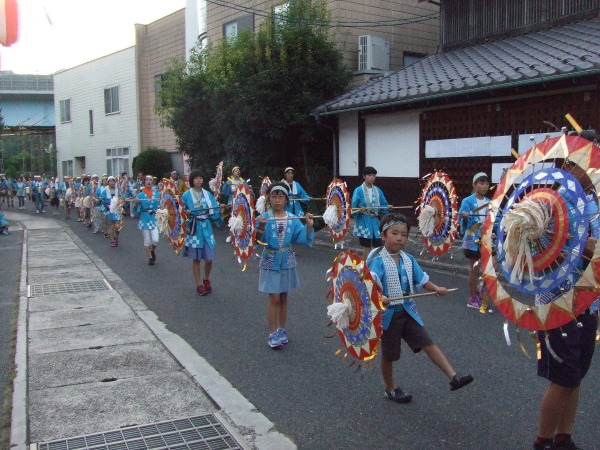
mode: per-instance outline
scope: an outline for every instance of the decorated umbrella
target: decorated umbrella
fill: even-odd
[[[343,239],[348,231],[351,214],[351,203],[349,194],[347,188],[346,183],[341,180],[336,178],[328,186],[326,197],[326,210],[322,217],[328,226],[336,248],[339,242],[343,248]]]
[[[266,207],[267,201],[266,203],[267,191],[272,183],[269,177],[263,177],[261,181],[259,194],[259,198],[256,202],[256,210],[260,215],[266,211]]]
[[[454,186],[448,175],[443,172],[437,171],[428,176],[420,198],[420,213],[418,217],[419,229],[423,237],[424,244],[429,251],[435,255],[439,256],[449,251],[457,235],[458,223],[458,202]]]
[[[254,203],[250,189],[246,184],[239,184],[236,189],[233,196],[231,216],[228,223],[233,240],[234,251],[237,256],[240,263],[244,260],[243,271],[246,267],[246,260],[251,256],[254,246],[256,238],[256,222],[254,216]]]
[[[223,160],[216,167],[216,173],[214,178],[209,181],[209,187],[212,192],[214,197],[218,204],[219,198],[221,194],[221,190],[223,182]]]
[[[178,192],[177,187],[173,181],[166,178],[162,180],[162,185],[160,199],[160,209],[156,211],[157,226],[160,231],[167,237],[176,253],[179,254],[183,248],[186,231],[186,224],[187,216],[185,212],[184,204]]]
[[[563,135],[537,144],[517,160],[504,176],[490,204],[490,211],[483,227],[481,247],[484,280],[497,307],[507,319],[520,327],[532,330],[550,330],[564,325],[589,307],[598,296],[600,280],[600,246],[595,246],[592,257],[584,254],[589,233],[598,233],[598,223],[590,224],[597,201],[596,192],[600,192],[600,147],[580,137]],[[496,248],[497,266],[491,255]],[[506,281],[501,283],[496,266]],[[579,175],[575,176],[575,166],[579,166]],[[497,243],[493,242],[493,233],[497,235]],[[545,298],[551,302],[539,301]]]
[[[376,356],[382,332],[382,295],[380,289],[373,279],[369,270],[362,258],[356,254],[349,251],[343,251],[335,259],[332,267],[328,272],[328,279],[332,284],[331,292],[333,296],[333,302],[327,308],[328,314],[336,325],[338,333],[347,352],[344,358],[349,354],[363,362],[369,361]],[[343,349],[339,349],[336,354],[342,353]]]

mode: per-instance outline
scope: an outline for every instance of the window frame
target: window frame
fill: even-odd
[[[72,121],[71,116],[71,100],[70,98],[68,99],[60,100],[59,102],[60,116],[60,122],[63,123],[67,123]]]
[[[120,86],[118,85],[104,89],[104,105],[105,115],[108,115],[120,113]]]

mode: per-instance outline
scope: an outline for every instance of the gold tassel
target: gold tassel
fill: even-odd
[[[535,344],[536,350],[536,356],[537,360],[540,360],[541,358],[541,347],[540,342],[538,338],[537,333],[536,331],[532,331],[531,330],[530,335]]]
[[[517,328],[517,341],[519,346],[524,354],[529,358],[531,358],[521,339],[520,331],[518,327]]]
[[[483,295],[482,296],[482,302],[479,312],[486,315],[488,302],[488,297],[487,293]]]

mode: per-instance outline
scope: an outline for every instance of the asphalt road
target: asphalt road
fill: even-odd
[[[395,364],[395,376],[400,385],[414,396],[412,404],[399,405],[384,399],[377,357],[373,368],[358,371],[333,353],[342,345],[333,328],[326,328],[327,283],[325,275],[338,251],[324,248],[297,248],[301,288],[290,293],[288,326],[289,344],[279,351],[267,347],[266,295],[259,293],[257,259],[253,258],[244,273],[225,241],[226,225],[217,230],[217,253],[212,276],[213,293],[205,298],[196,295],[190,261],[175,254],[164,240],[158,245],[156,266],[148,266],[137,222],[127,218],[118,249],[111,248],[108,239],[92,234],[76,221],[63,221],[108,264],[166,325],[190,344],[301,449],[371,448],[386,449],[529,449],[536,433],[538,405],[547,383],[535,375],[536,361],[525,356],[517,344],[516,328],[510,327],[513,345],[507,347],[503,332],[503,317],[498,313],[484,315],[465,306],[466,279],[459,275],[427,269],[435,284],[462,288],[444,298],[429,297],[418,300],[419,309],[431,335],[458,372],[474,374],[475,382],[462,390],[450,392],[447,378],[422,353],[414,355],[404,346],[401,361]],[[583,384],[574,437],[579,446],[586,449],[600,449],[600,431],[598,427],[600,395],[597,385],[600,357],[596,357],[589,375]],[[535,357],[533,342],[526,332],[521,332],[521,338],[531,355]]]

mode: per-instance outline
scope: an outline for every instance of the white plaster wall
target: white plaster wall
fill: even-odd
[[[419,116],[418,112],[399,113],[370,116],[366,117],[365,145],[366,149],[365,155],[366,165],[374,167],[380,177],[419,177]]]
[[[360,170],[358,166],[358,113],[353,113],[339,114],[339,176],[342,178],[348,176],[358,176]]]
[[[106,149],[114,147],[130,147],[129,165],[130,169],[133,158],[139,154],[138,100],[135,61],[135,46],[72,68],[54,74],[56,134],[59,173],[62,177],[62,161],[85,156],[86,164],[84,173],[106,174]],[[119,104],[120,112],[106,115],[104,111],[104,89],[119,86]],[[71,122],[60,123],[60,100],[71,99]],[[94,120],[94,135],[89,134],[89,110],[93,110]]]

